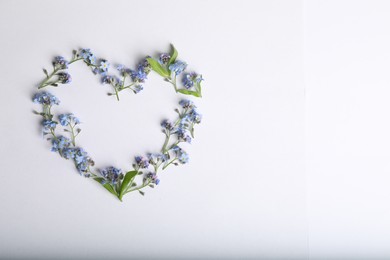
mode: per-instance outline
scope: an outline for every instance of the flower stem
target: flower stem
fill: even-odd
[[[178,159],[176,158],[175,158],[167,164],[161,169],[164,170],[171,164],[176,160]]]

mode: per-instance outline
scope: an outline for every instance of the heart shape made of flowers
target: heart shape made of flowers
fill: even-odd
[[[81,132],[79,119],[72,113],[58,115],[52,112],[52,106],[60,104],[59,98],[46,91],[39,91],[33,97],[33,102],[43,105],[41,112],[34,111],[35,114],[42,116],[41,124],[44,136],[51,136],[46,139],[51,142],[51,150],[67,160],[72,160],[80,175],[93,179],[102,185],[107,190],[114,195],[121,201],[125,194],[136,191],[143,195],[145,187],[154,187],[159,184],[158,170],[164,170],[171,165],[186,164],[189,159],[188,154],[180,147],[180,143],[186,142],[190,144],[194,136],[194,126],[200,123],[202,118],[192,100],[182,99],[179,103],[179,108],[174,110],[178,115],[177,119],[173,121],[166,119],[161,122],[162,131],[165,135],[165,141],[160,151],[156,153],[149,153],[145,156],[134,156],[133,169],[125,172],[113,166],[98,170],[94,169],[95,163],[84,149],[76,145],[76,138]],[[198,97],[202,97],[201,88],[202,76],[194,72],[186,73],[187,64],[177,59],[178,53],[175,47],[171,44],[171,52],[161,54],[157,60],[148,56],[139,63],[136,69],[130,69],[123,65],[116,66],[118,76],[109,73],[110,63],[105,59],[98,58],[88,49],[74,50],[72,58],[68,60],[61,56],[55,57],[52,63],[53,69],[51,73],[43,68],[46,78],[39,84],[38,89],[49,87],[57,87],[63,84],[70,84],[72,79],[67,70],[71,64],[80,61],[90,67],[93,73],[100,76],[102,83],[110,85],[113,91],[107,94],[115,97],[119,102],[119,93],[125,90],[129,90],[136,94],[141,91],[149,73],[153,71],[160,75],[164,80],[172,85],[176,93]],[[178,80],[182,83],[183,87],[179,87]],[[60,133],[59,126],[64,127]]]

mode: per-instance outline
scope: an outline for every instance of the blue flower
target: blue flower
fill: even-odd
[[[135,82],[139,82],[144,83],[147,78],[147,73],[142,69],[138,69],[136,70],[132,70],[130,71],[130,75],[133,81]]]
[[[74,159],[75,155],[77,151],[77,148],[64,148],[62,151],[62,156],[66,159]]]
[[[162,163],[166,161],[167,160],[167,156],[165,154],[159,153],[148,153],[147,156],[149,160],[149,163],[153,165],[159,165],[157,164]]]
[[[176,61],[176,62],[172,64],[169,66],[169,70],[175,72],[176,75],[179,75],[180,74],[186,69],[187,65],[185,62],[180,61]]]
[[[144,177],[144,183],[150,181],[148,182],[155,183],[157,185],[158,185],[160,181],[157,177],[156,173],[152,172],[147,173]]]
[[[89,157],[86,151],[85,151],[81,148],[76,148],[74,155],[74,157],[73,157],[76,163],[79,164],[83,162],[88,160],[89,158]]]
[[[119,180],[123,179],[123,175],[121,169],[116,168],[111,166],[99,171],[101,174],[105,179],[104,183],[108,183],[107,182],[114,185],[118,183]]]
[[[55,68],[56,69],[67,69],[68,67],[69,62],[64,59],[64,57],[60,56],[56,56],[53,61],[53,65]]]
[[[120,79],[118,77],[109,75],[104,75],[102,78],[102,83],[105,84],[111,84],[115,86],[121,83]]]
[[[171,57],[169,54],[165,53],[161,54],[159,58],[159,62],[162,64],[168,64],[169,61]]]
[[[191,138],[187,133],[185,129],[181,128],[178,128],[174,133],[176,134],[179,141],[184,142],[191,143],[192,139]]]
[[[63,136],[58,136],[60,137],[54,138],[52,140],[52,146],[51,151],[56,152],[61,150],[70,146],[71,142],[71,140]]]
[[[56,74],[58,77],[59,82],[63,84],[67,84],[71,82],[72,80],[71,76],[69,76],[71,75],[65,72],[60,72]]]
[[[191,110],[188,115],[189,116],[189,120],[193,123],[197,124],[201,123],[202,117],[202,115],[197,112],[195,108],[191,109]]]
[[[143,86],[138,84],[134,86],[133,91],[135,94],[136,94],[143,90]]]
[[[71,113],[67,114],[61,114],[58,116],[60,123],[62,126],[66,126],[73,122],[75,125],[80,123],[80,120]]]
[[[67,147],[63,149],[62,150],[62,156],[67,159],[73,159],[78,170],[81,175],[83,172],[85,177],[90,177],[90,174],[84,174],[89,171],[89,167],[94,165],[94,162],[82,148],[73,148]]]
[[[173,130],[173,125],[170,121],[165,119],[165,120],[162,121],[161,126],[164,127],[162,128],[167,130],[169,131]]]
[[[171,149],[176,156],[180,163],[184,164],[188,162],[189,161],[189,157],[187,153],[181,148],[179,146],[175,146]]]
[[[47,132],[56,128],[57,122],[50,120],[43,120],[42,123],[44,131],[45,132]]]
[[[135,163],[136,168],[145,168],[149,167],[149,160],[141,156],[135,156],[135,160],[136,164]]]
[[[107,60],[102,59],[100,62],[100,64],[99,68],[101,71],[102,72],[107,72],[109,68],[110,64]]]
[[[85,60],[86,60],[90,57],[93,56],[92,51],[91,53],[90,49],[81,49],[80,52],[80,56]]]
[[[192,87],[193,87],[194,83],[194,82],[191,77],[190,74],[186,74],[183,78],[183,83],[184,87],[188,89]]]
[[[51,93],[43,91],[43,92],[36,93],[33,98],[33,102],[36,103],[38,103],[44,105],[51,105],[56,104],[54,105],[59,105],[60,102],[58,98],[51,94]]]
[[[183,78],[183,84],[185,88],[189,89],[194,86],[195,83],[198,84],[203,80],[202,75],[198,75],[197,73],[193,72],[189,73],[187,73]]]
[[[92,54],[86,59],[90,64],[95,65],[96,63],[96,59],[95,55]]]
[[[179,104],[181,106],[185,109],[194,108],[196,107],[193,102],[189,100],[184,99],[180,101]]]

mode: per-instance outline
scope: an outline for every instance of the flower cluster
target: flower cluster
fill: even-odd
[[[59,105],[60,101],[58,98],[48,92],[43,91],[43,92],[36,93],[33,98],[33,102],[36,103],[38,103],[44,105]]]
[[[197,97],[201,97],[201,88],[202,76],[194,72],[188,73],[183,73],[187,67],[187,63],[183,61],[177,60],[178,53],[172,44],[172,49],[171,54],[165,53],[160,54],[158,60],[153,59],[152,57],[148,56],[140,62],[134,70],[130,69],[123,65],[117,65],[116,67],[120,77],[108,73],[111,65],[106,59],[96,57],[90,49],[86,49],[74,50],[72,59],[68,62],[63,56],[56,56],[52,62],[53,70],[50,74],[44,69],[46,77],[39,86],[40,89],[48,86],[52,86],[56,87],[60,84],[69,84],[72,80],[71,75],[65,70],[69,68],[69,65],[77,61],[82,61],[91,69],[94,74],[101,76],[101,83],[110,85],[114,91],[107,94],[114,95],[119,101],[119,92],[129,88],[136,94],[143,90],[143,86],[151,70],[156,72],[173,85],[176,92],[187,95],[192,95]],[[182,75],[183,88],[179,88],[177,82],[177,77]]]
[[[94,162],[82,148],[76,146],[75,139],[82,129],[75,129],[76,125],[80,124],[80,120],[71,113],[58,115],[58,118],[60,125],[70,127],[63,130],[70,133],[70,138],[56,134],[56,130],[58,122],[53,120],[54,116],[51,112],[51,108],[54,104],[58,105],[60,102],[58,98],[47,92],[39,92],[33,96],[33,102],[43,105],[42,113],[35,112],[43,117],[42,123],[43,133],[44,135],[51,134],[51,137],[47,139],[51,141],[52,146],[51,151],[59,153],[64,159],[73,159],[76,167],[80,174],[82,174],[86,177],[91,177],[90,167],[94,165]]]
[[[125,172],[118,168],[112,166],[98,170],[94,169],[95,163],[84,149],[76,145],[76,138],[81,132],[79,119],[73,113],[66,113],[55,116],[51,110],[53,105],[60,105],[59,99],[48,92],[42,91],[33,96],[33,102],[42,105],[42,112],[34,112],[43,118],[41,122],[43,135],[50,135],[48,139],[51,143],[51,150],[65,159],[72,161],[80,174],[86,177],[90,177],[101,184],[102,186],[121,200],[124,195],[130,192],[137,191],[144,196],[142,189],[148,186],[153,187],[160,183],[159,174],[160,169],[164,170],[171,164],[176,165],[188,163],[189,159],[188,153],[181,146],[191,143],[194,137],[194,126],[202,122],[202,117],[198,112],[196,106],[192,101],[184,99],[179,102],[180,108],[175,110],[178,114],[178,118],[174,122],[166,119],[161,122],[162,131],[165,135],[165,140],[161,150],[156,153],[148,153],[144,156],[134,156],[133,170]],[[67,70],[73,62],[82,61],[89,67],[93,73],[100,76],[103,84],[109,84],[115,92],[108,95],[115,95],[119,101],[119,92],[128,89],[137,94],[142,90],[150,72],[153,70],[173,85],[177,93],[201,97],[201,88],[202,76],[193,72],[185,73],[188,64],[177,59],[177,50],[172,46],[172,53],[162,53],[156,60],[148,56],[139,63],[134,70],[122,65],[115,66],[118,75],[110,74],[111,65],[106,59],[98,58],[88,49],[81,49],[73,52],[73,57],[69,61],[61,56],[56,56],[52,62],[53,70],[50,74],[44,69],[46,77],[39,86],[39,88],[50,86],[56,87],[60,84],[68,84],[73,80]],[[141,183],[137,184],[137,176],[141,176]],[[177,87],[177,82],[182,83],[183,88]]]
[[[128,68],[123,65],[117,65],[116,68],[121,78],[116,75],[109,74],[109,69],[111,65],[106,59],[99,59],[88,49],[81,49],[77,55],[76,53],[76,57],[81,57],[82,60],[91,68],[93,73],[101,76],[101,83],[111,85],[115,93],[109,93],[109,95],[115,95],[119,101],[119,92],[128,89],[132,90],[135,94],[139,93],[143,88],[142,84],[144,83],[151,69],[150,65],[146,59],[142,60],[138,65],[136,69],[134,70]],[[126,82],[130,79],[133,82]]]
[[[191,143],[191,141],[194,136],[194,125],[201,123],[201,115],[197,112],[196,107],[192,101],[184,99],[180,101],[181,110],[177,109],[179,116],[175,123],[173,123],[166,119],[161,122],[162,130],[166,137],[161,153],[149,153],[146,157],[142,156],[136,156],[133,166],[137,171],[146,170],[152,167],[153,171],[144,176],[144,184],[147,179],[152,183],[156,184],[160,183],[157,177],[157,172],[161,166],[164,171],[170,164],[176,165],[188,163],[189,159],[188,153],[186,153],[184,149],[179,146],[180,143]],[[153,179],[148,177],[153,176]]]
[[[124,177],[122,172],[121,169],[116,168],[111,166],[104,169],[100,170],[100,174],[104,177],[103,184],[108,183],[113,184],[111,185],[116,185],[119,181],[123,179],[123,177]]]
[[[202,76],[194,72],[188,73],[184,73],[187,67],[188,66],[186,62],[176,59],[178,54],[176,50],[172,44],[172,49],[171,54],[161,53],[157,61],[152,58],[147,59],[151,65],[151,68],[161,76],[168,82],[172,84],[176,92],[187,95],[192,95],[197,97],[201,97],[201,83],[203,80]],[[181,80],[184,88],[179,88],[177,81],[177,76],[183,75]]]

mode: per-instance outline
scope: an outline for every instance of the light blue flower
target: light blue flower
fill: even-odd
[[[184,62],[180,61],[176,61],[176,62],[172,64],[169,66],[169,70],[173,72],[177,75],[181,74],[186,68],[187,66],[188,65]]]
[[[63,126],[67,126],[72,123],[76,124],[74,125],[80,124],[80,120],[71,113],[67,114],[60,114],[58,117],[59,120],[61,125]]]
[[[171,57],[169,54],[165,53],[164,53],[160,55],[159,60],[160,64],[164,64],[162,65],[168,64],[169,61]]]
[[[43,128],[44,132],[49,132],[47,131],[54,130],[56,128],[57,122],[50,120],[43,120],[42,123]]]
[[[143,90],[143,86],[139,84],[138,84],[133,87],[133,91],[136,95],[137,94],[141,91]]]
[[[184,99],[179,102],[180,106],[181,106],[185,109],[194,108],[196,107],[192,101],[185,99]]]
[[[71,82],[72,80],[71,75],[65,72],[60,72],[56,74],[58,77],[59,82],[63,84],[67,84]]]
[[[74,159],[75,155],[77,151],[77,149],[75,148],[64,148],[62,151],[62,156],[66,159]]]
[[[91,56],[93,56],[92,51],[91,53],[90,49],[81,49],[80,52],[80,56],[85,60],[86,60]]]
[[[202,117],[202,115],[197,112],[195,108],[191,109],[191,110],[188,115],[189,115],[189,120],[193,123],[197,124],[201,123]]]
[[[69,62],[65,60],[65,58],[61,56],[56,56],[53,61],[53,65],[55,69],[67,69],[68,67]]]
[[[174,133],[176,134],[178,139],[180,142],[184,142],[191,143],[192,140],[190,136],[188,135],[186,130],[182,128],[178,128]]]
[[[148,159],[143,157],[144,156],[135,156],[135,162],[136,162],[135,166],[137,169],[141,168],[145,168],[149,167],[149,161]]]
[[[189,161],[189,157],[187,153],[181,148],[178,146],[174,146],[171,150],[176,156],[176,157],[179,161],[180,163],[184,164],[188,162]]]
[[[102,59],[100,62],[100,64],[99,68],[101,71],[102,72],[107,72],[109,68],[110,64],[107,60]]]
[[[36,103],[38,103],[44,105],[51,105],[56,104],[54,105],[59,105],[60,101],[59,99],[50,93],[48,92],[43,91],[43,92],[36,93],[33,98],[33,102]]]
[[[52,146],[51,151],[55,152],[60,151],[65,148],[69,147],[71,143],[71,140],[63,136],[58,136],[60,137],[53,138],[52,141]]]
[[[170,121],[166,119],[161,122],[161,127],[162,125],[163,129],[170,131],[173,130],[173,125],[171,121],[170,123]]]
[[[161,182],[160,181],[157,176],[157,174],[153,172],[150,172],[145,175],[143,181],[145,182],[143,183],[148,182],[149,182],[153,183],[157,185]]]
[[[114,185],[118,183],[119,180],[123,179],[123,175],[121,169],[116,168],[112,166],[104,169],[100,170],[100,173],[105,179],[104,183],[108,183],[107,182]]]

